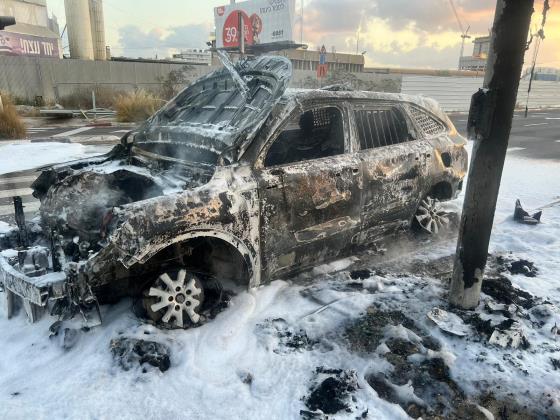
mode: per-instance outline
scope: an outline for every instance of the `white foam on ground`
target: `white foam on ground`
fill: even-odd
[[[33,169],[52,164],[93,156],[107,152],[110,148],[106,146],[85,146],[80,144],[66,143],[46,142],[44,143],[6,144],[0,144],[0,174]]]

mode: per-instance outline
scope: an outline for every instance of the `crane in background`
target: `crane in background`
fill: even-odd
[[[461,47],[459,61],[458,66],[458,70],[461,70],[461,57],[463,57],[464,51],[465,41],[466,39],[470,39],[471,37],[468,33],[470,29],[470,25],[468,25],[466,30],[465,30],[455,6],[453,0],[449,0],[449,2],[453,11],[459,27],[461,34],[462,41],[461,42]]]

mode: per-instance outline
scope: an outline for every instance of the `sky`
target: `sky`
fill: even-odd
[[[333,46],[338,52],[356,52],[357,40],[359,52],[365,51],[366,66],[447,69],[452,69],[457,66],[461,43],[459,25],[448,0],[296,0],[297,16],[294,31],[299,37],[301,21],[299,17],[300,1],[304,1],[304,42],[312,49],[324,44],[330,52]],[[183,48],[204,47],[213,28],[213,9],[217,6],[228,4],[229,0],[104,0],[106,40],[114,56],[164,58]],[[469,32],[473,37],[487,35],[492,25],[495,5],[495,0],[454,0],[463,27],[471,26]],[[539,66],[560,67],[560,0],[550,0],[551,8],[545,28],[546,39],[541,45],[537,62]],[[57,15],[62,29],[64,25],[64,0],[47,0],[49,11]],[[540,25],[543,0],[536,0],[531,30],[535,33]],[[465,48],[465,55],[472,54],[472,43],[468,39]],[[526,66],[532,60],[532,49],[526,55]]]

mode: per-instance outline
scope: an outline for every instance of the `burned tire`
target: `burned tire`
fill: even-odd
[[[412,223],[413,230],[420,233],[426,233],[432,235],[437,235],[446,230],[450,224],[449,214],[442,209],[440,201],[429,196],[428,196],[422,200],[419,205],[414,216]]]
[[[143,305],[149,318],[157,324],[161,325],[168,328],[187,328],[198,324],[202,320],[200,315],[204,299],[204,290],[203,285],[199,277],[195,274],[183,268],[177,270],[162,272],[152,285],[143,292]]]

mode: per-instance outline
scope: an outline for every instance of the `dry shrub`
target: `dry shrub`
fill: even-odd
[[[112,108],[118,96],[123,94],[125,92],[106,87],[92,86],[90,87],[85,87],[74,90],[70,93],[59,98],[59,103],[67,109],[93,109],[92,92],[95,91],[96,108]]]
[[[118,96],[115,102],[115,109],[117,113],[117,120],[121,122],[137,122],[144,121],[156,112],[164,102],[153,95],[143,90],[139,90],[137,91],[128,93]]]
[[[5,139],[16,139],[25,137],[26,133],[26,129],[24,124],[17,112],[16,108],[7,96],[2,96],[3,108],[3,112],[0,112],[0,140]]]

